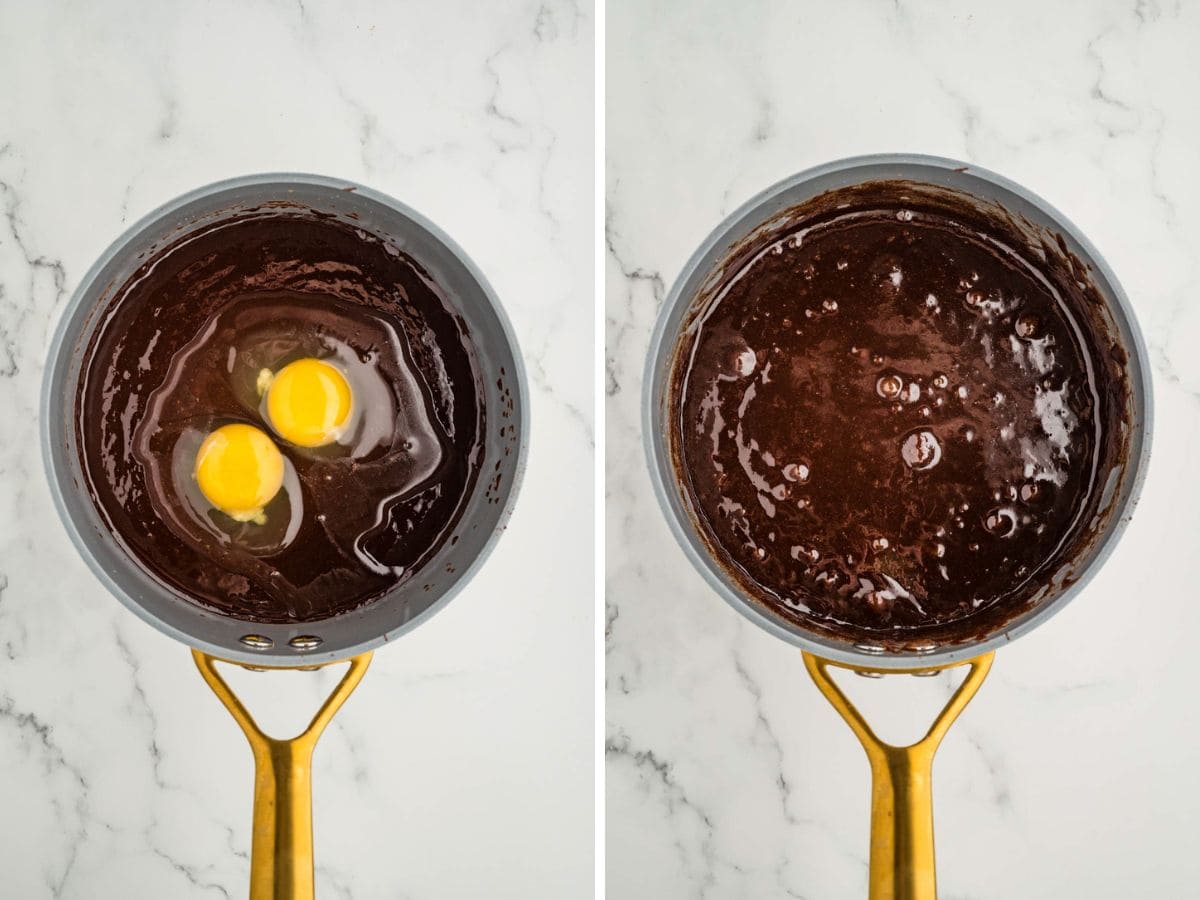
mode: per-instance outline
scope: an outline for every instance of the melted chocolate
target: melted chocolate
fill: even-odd
[[[152,575],[195,601],[227,615],[258,622],[309,622],[329,618],[370,602],[408,578],[449,538],[478,475],[483,425],[478,368],[464,325],[437,284],[396,247],[338,220],[298,210],[250,212],[190,234],[155,254],[114,294],[86,353],[77,399],[77,431],[84,473],[98,509],[120,543]],[[269,431],[255,387],[257,373],[305,356],[334,359],[346,373],[355,395],[354,425],[343,442],[315,450],[303,450],[276,439],[286,459],[285,487],[265,509],[265,524],[237,523],[206,505],[191,475],[197,446],[210,429],[231,422],[247,422]]]
[[[1035,600],[1088,540],[1109,473],[1119,467],[1126,437],[1123,355],[1105,335],[1095,296],[1076,271],[1022,245],[1022,238],[959,202],[923,203],[887,183],[839,192],[751,236],[710,279],[677,346],[673,376],[673,455],[684,492],[709,549],[750,595],[775,613],[811,628],[852,640],[946,638],[970,629],[987,630]]]

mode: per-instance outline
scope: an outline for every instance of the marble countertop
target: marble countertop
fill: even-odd
[[[50,329],[85,269],[128,224],[170,197],[210,181],[256,171],[311,171],[357,180],[402,199],[445,229],[478,263],[507,307],[529,367],[533,424],[528,473],[508,531],[482,571],[446,611],[384,651],[322,740],[314,763],[318,895],[324,898],[559,898],[576,896],[593,874],[593,680],[592,539],[593,379],[587,365],[593,350],[593,20],[585,4],[562,0],[507,3],[254,2],[89,4],[3,0],[0,17],[0,466],[0,893],[12,898],[241,898],[247,888],[252,764],[245,738],[201,681],[186,648],[145,626],[108,595],[78,558],[54,512],[41,468],[36,423],[39,386]],[[234,678],[266,720],[295,726],[310,714],[325,682],[309,675],[237,673]]]
[[[1200,428],[1200,309],[1195,297],[1200,241],[1200,109],[1195,102],[1200,6],[1166,0],[1061,4],[857,0],[838,4],[609,1],[607,27],[607,780],[607,877],[610,896],[623,898],[865,898],[870,771],[855,738],[810,684],[797,651],[746,623],[708,588],[674,543],[650,490],[640,435],[641,374],[650,331],[665,292],[691,252],[726,214],[761,188],[810,165],[849,155],[891,151],[926,152],[975,162],[1016,179],[1066,213],[1103,252],[1131,298],[1150,348],[1156,401],[1155,451],[1141,504],[1119,548],[1081,597],[1041,628],[998,653],[991,677],[941,746],[934,777],[940,887],[943,900],[1175,897],[1193,894],[1200,867],[1194,846],[1200,729],[1194,698],[1194,627],[1200,625],[1196,442]],[[849,683],[848,689],[910,738],[924,712],[895,709],[945,698],[944,677]]]

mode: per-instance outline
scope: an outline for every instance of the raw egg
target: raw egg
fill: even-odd
[[[349,383],[340,369],[327,361],[311,358],[304,358],[290,363],[273,375],[267,369],[260,373],[258,389],[265,394],[267,420],[280,437],[300,447],[313,448],[326,445],[338,440],[344,432],[352,412],[353,398]]]
[[[194,473],[199,489],[211,504],[235,521],[265,523],[264,507],[276,496],[283,484],[285,467],[282,455],[270,437],[260,429],[247,424],[236,423],[221,426],[206,436],[196,453]]]

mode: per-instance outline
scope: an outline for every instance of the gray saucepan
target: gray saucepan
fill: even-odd
[[[448,604],[480,567],[505,527],[521,482],[528,438],[528,397],[524,369],[512,329],[493,290],[462,249],[427,219],[391,197],[345,180],[304,174],[264,174],[241,177],[203,187],[167,203],[140,220],[114,242],[84,276],[57,325],[45,372],[41,410],[43,457],[56,507],[74,544],[100,581],[131,611],[162,632],[190,646],[203,675],[245,731],[256,757],[255,831],[252,852],[251,898],[306,898],[312,896],[311,796],[308,761],[318,735],[361,677],[372,650],[405,634]],[[382,239],[414,259],[450,296],[476,349],[485,417],[483,472],[464,504],[455,541],[444,543],[422,568],[423,578],[410,578],[382,597],[358,609],[327,620],[295,624],[253,624],[206,609],[152,577],[112,536],[88,492],[77,449],[75,396],[87,347],[112,296],[153,253],[197,230],[253,209],[260,215],[282,205],[289,212],[340,219]],[[351,659],[351,668],[303,735],[286,742],[265,736],[213,667],[215,659],[256,667],[312,667]]]
[[[1152,416],[1151,377],[1147,353],[1128,299],[1102,257],[1078,229],[1044,200],[1001,176],[964,162],[927,156],[890,154],[839,160],[802,172],[763,191],[726,218],[688,260],[664,303],[651,340],[644,381],[643,432],[653,487],[675,538],[703,578],[733,608],[767,632],[802,649],[808,673],[864,745],[874,776],[870,878],[872,900],[931,900],[936,896],[930,780],[933,754],[949,726],[978,689],[991,664],[994,650],[1030,631],[1076,598],[1111,552],[1131,516],[1147,469]],[[675,473],[671,446],[672,368],[686,330],[741,249],[802,219],[800,208],[825,194],[873,182],[894,182],[925,197],[952,197],[1001,221],[1024,242],[1071,262],[1071,271],[1089,280],[1107,338],[1120,345],[1129,389],[1124,419],[1128,426],[1122,467],[1110,473],[1084,548],[1055,573],[1027,605],[996,624],[941,641],[913,645],[870,638],[844,639],[780,616],[748,595],[709,549]],[[882,742],[827,672],[832,665],[874,676],[897,672],[928,675],[956,665],[969,665],[970,673],[921,741],[904,748]]]

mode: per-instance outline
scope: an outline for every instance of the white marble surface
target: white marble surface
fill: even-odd
[[[386,2],[31,3],[0,1],[0,468],[0,895],[16,898],[211,898],[246,896],[252,764],[244,737],[197,676],[186,648],[143,625],[106,594],[75,554],[51,507],[39,460],[35,408],[49,329],[84,270],[124,226],[169,197],[216,179],[266,169],[312,171],[356,179],[407,201],[452,234],[487,274],[514,322],[532,379],[532,442],[527,479],[508,532],[482,572],[449,608],[395,646],[385,648],[318,748],[315,764],[318,892],[322,898],[555,898],[589,896],[593,867],[593,626],[592,594],[593,323],[593,13],[583,0],[533,0],[506,4]],[[256,707],[312,709],[318,687],[303,676],[242,674]]]
[[[725,214],[758,190],[804,167],[868,151],[916,151],[962,158],[1008,174],[1067,213],[1104,253],[1131,297],[1151,348],[1157,404],[1155,451],[1142,503],[1119,549],[1082,597],[1044,627],[997,654],[993,675],[944,742],[934,770],[941,896],[947,900],[1173,897],[1193,896],[1200,872],[1194,837],[1200,824],[1200,723],[1194,698],[1200,527],[1195,446],[1200,426],[1200,306],[1195,297],[1200,246],[1200,105],[1200,4],[1151,0],[1074,3],[1010,2],[681,3],[609,0],[607,24],[607,386],[608,704],[607,871],[609,896],[623,898],[865,898],[869,773],[858,743],[809,682],[796,651],[756,630],[707,589],[673,542],[649,488],[639,433],[640,373],[656,309],[688,255]],[[903,684],[850,683],[853,695],[898,703],[915,691],[944,697],[945,686],[905,679]],[[1112,621],[1128,609],[1146,618],[1144,629]]]

